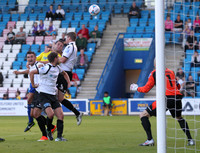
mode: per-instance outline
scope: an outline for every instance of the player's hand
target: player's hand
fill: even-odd
[[[13,71],[14,74],[19,74],[18,71]]]
[[[40,85],[37,84],[32,85],[33,88],[36,88]]]
[[[130,85],[130,90],[133,91],[137,91],[138,87],[138,85],[133,83],[133,84]]]

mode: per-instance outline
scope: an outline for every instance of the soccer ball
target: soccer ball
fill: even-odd
[[[100,7],[98,5],[94,4],[90,6],[89,9],[89,13],[94,16],[98,14],[100,11]]]

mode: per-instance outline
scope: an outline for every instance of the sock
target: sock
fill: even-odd
[[[183,119],[179,119],[178,121],[180,126],[188,138],[188,139],[192,139],[190,132],[189,127],[186,121],[184,120],[186,119],[181,118]]]
[[[61,120],[57,120],[57,137],[60,137],[58,138],[62,137],[63,129],[63,121]]]
[[[50,131],[51,131],[52,124],[53,118],[51,119],[47,117],[47,130]]]
[[[28,115],[29,123],[32,123],[33,122],[33,118],[31,116],[31,104],[28,104],[28,112],[27,110]]]
[[[60,103],[62,104],[67,108],[73,112],[74,112],[75,115],[78,116],[80,115],[80,113],[71,103],[71,102],[65,99]]]
[[[47,122],[48,116],[47,119],[42,115],[40,116],[44,119],[42,120],[45,120],[45,125],[47,125]],[[52,125],[51,123],[51,129],[55,128],[54,127],[53,123]]]
[[[150,121],[149,123],[149,118],[147,117],[142,117],[141,119],[142,123],[141,123],[147,135],[148,140],[151,140],[152,139],[151,126]]]
[[[38,125],[41,131],[43,136],[47,136],[46,130],[45,127],[45,119],[44,121],[42,116],[40,116],[37,118],[36,119],[38,123]]]

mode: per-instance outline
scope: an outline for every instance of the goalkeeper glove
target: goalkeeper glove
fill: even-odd
[[[133,83],[133,84],[130,85],[130,90],[133,91],[137,91],[138,87],[138,85]]]

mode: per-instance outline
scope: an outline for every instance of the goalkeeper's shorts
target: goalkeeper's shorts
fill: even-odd
[[[182,104],[181,99],[182,101],[182,95],[178,95],[174,96],[166,96],[167,104],[166,112],[168,110],[169,110],[171,114],[171,115],[173,118],[178,117],[180,117],[182,112]],[[146,110],[149,114],[151,116],[156,116],[156,101],[154,101],[151,105],[146,108]]]

